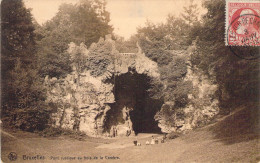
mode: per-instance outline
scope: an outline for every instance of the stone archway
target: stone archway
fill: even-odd
[[[140,49],[138,53],[118,53],[113,45],[110,55],[111,57],[111,61],[107,66],[102,75],[96,76],[92,76],[90,71],[87,69],[80,73],[75,71],[68,75],[64,78],[60,79],[53,78],[49,79],[47,75],[45,79],[45,84],[47,89],[48,97],[46,101],[57,106],[57,111],[52,114],[52,126],[81,131],[90,136],[108,136],[113,126],[118,128],[118,135],[126,136],[126,130],[133,131],[130,133],[151,132],[159,132],[160,130],[154,119],[154,115],[160,108],[161,102],[154,100],[149,97],[148,90],[151,86],[151,80],[159,80],[160,76],[157,63],[148,58],[141,51]],[[78,48],[86,55],[88,55],[88,50],[84,47],[74,47],[74,50]],[[107,41],[113,44],[113,40],[105,40]]]
[[[148,91],[151,87],[151,81],[152,79],[148,76],[144,74],[138,74],[135,69],[133,69],[124,74],[115,77],[114,83],[114,87],[115,103],[110,104],[111,109],[106,113],[106,117],[104,123],[104,132],[110,132],[112,128],[113,130],[113,126],[116,126],[118,135],[127,135],[127,132],[131,131],[132,134],[145,133],[155,133],[162,132],[158,126],[158,122],[155,121],[154,116],[160,109],[163,103],[162,101],[153,99],[149,96],[149,91]]]
[[[194,101],[185,108],[185,121],[180,118],[176,118],[175,126],[169,125],[165,117],[158,114],[156,120],[159,124],[155,122],[154,117],[155,113],[161,109],[162,101],[155,100],[150,97],[148,91],[151,86],[151,80],[155,81],[164,87],[166,83],[160,81],[160,75],[157,63],[145,56],[138,45],[139,49],[138,53],[120,53],[115,49],[115,45],[111,39],[106,40],[106,43],[110,42],[111,50],[109,54],[110,60],[104,68],[104,72],[97,76],[93,76],[90,71],[86,69],[80,73],[75,70],[70,74],[63,78],[58,79],[46,77],[44,82],[47,90],[47,97],[46,102],[56,110],[51,114],[52,126],[85,132],[88,136],[107,136],[113,126],[118,128],[118,134],[125,135],[127,130],[137,133],[144,132],[156,132],[160,131],[159,126],[163,132],[169,133],[177,130],[179,126],[183,126],[180,130],[186,130],[198,126],[201,121],[208,121],[218,113],[218,100],[213,99],[217,86],[201,74],[188,68],[187,74],[183,80],[185,81],[192,80],[192,90],[198,92],[199,96],[196,97],[191,94],[187,95]],[[79,47],[75,46],[70,48],[69,53],[79,51],[85,55],[89,55],[85,45]],[[205,105],[201,109],[201,105],[194,107],[193,103],[198,100],[205,101]],[[170,107],[174,105],[169,102],[163,106]],[[94,64],[99,68],[99,62]]]

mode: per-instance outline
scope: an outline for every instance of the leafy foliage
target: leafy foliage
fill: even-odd
[[[182,14],[181,18],[177,18],[172,15],[168,15],[166,23],[156,25],[152,23],[148,22],[145,27],[138,29],[138,36],[140,44],[145,55],[154,61],[158,63],[159,70],[160,74],[160,81],[153,81],[153,86],[150,90],[151,95],[155,98],[162,98],[165,103],[157,114],[155,118],[156,120],[162,119],[170,126],[174,126],[177,117],[180,119],[184,118],[183,110],[186,106],[190,102],[188,96],[191,92],[193,90],[191,81],[184,81],[184,78],[187,73],[187,66],[188,56],[187,49],[197,37],[197,33],[200,32],[201,25],[198,20],[197,13],[197,6],[191,1],[190,5],[184,8],[185,12]],[[166,103],[172,103],[169,105]]]
[[[90,72],[92,76],[100,76],[104,74],[107,70],[108,66],[109,65],[113,62],[114,58],[113,57],[116,52],[114,48],[115,44],[111,39],[107,39],[105,40],[101,38],[98,42],[97,44],[93,43],[89,49],[89,55],[86,62],[86,66],[87,68]]]
[[[173,15],[169,14],[166,20],[166,23],[162,24],[154,24],[148,21],[144,27],[136,29],[138,30],[137,35],[138,38],[142,38],[142,37],[151,42],[159,48],[165,50],[185,50],[191,45],[192,41],[196,38],[197,34],[200,30],[201,23],[199,22],[197,16],[197,6],[192,3],[191,2],[190,6],[184,8],[188,11],[179,18],[178,18]]]
[[[85,45],[90,46],[93,42],[97,42],[100,37],[105,37],[105,35],[112,33],[112,27],[108,24],[110,20],[109,15],[105,8],[106,3],[102,1],[98,0],[93,1],[87,0],[81,0],[77,5],[67,4],[61,5],[58,12],[54,18],[45,24],[37,30],[39,49],[38,53],[39,57],[40,71],[43,76],[49,75],[51,77],[55,77],[59,78],[65,76],[72,71],[70,62],[71,63],[69,54],[66,51],[70,42],[75,42],[73,43],[79,44],[83,42]]]
[[[208,10],[207,14],[203,18],[204,23],[200,33],[198,33],[198,37],[196,43],[196,47],[193,51],[191,58],[192,65],[196,66],[205,72],[205,73],[212,78],[216,78],[216,81],[219,86],[218,94],[221,108],[223,112],[226,112],[225,109],[238,105],[242,104],[246,104],[257,101],[259,98],[259,92],[258,94],[259,86],[258,82],[259,76],[259,64],[257,60],[250,61],[239,58],[232,53],[229,48],[225,46],[224,41],[224,37],[218,33],[225,33],[225,16],[224,12],[216,12],[225,10],[225,2],[221,0],[222,1],[206,1],[204,4]],[[240,52],[237,53],[242,53],[242,49],[239,47],[233,47]]]
[[[198,16],[196,16],[200,13],[198,13],[198,9],[197,4],[192,3],[194,2],[194,0],[190,0],[190,3],[188,7],[184,7],[184,11],[181,15],[182,18],[187,22],[189,26],[193,25],[194,23],[198,21]]]
[[[20,0],[3,0],[1,5],[2,13],[2,22],[1,27],[3,31],[2,36],[2,80],[2,114],[3,122],[5,127],[16,127],[27,131],[42,130],[47,125],[49,116],[47,108],[44,103],[45,95],[44,90],[41,86],[42,83],[38,75],[35,62],[36,57],[35,54],[35,41],[34,26],[32,22],[32,17],[29,10],[25,8],[24,3]]]
[[[256,103],[259,99],[259,64],[258,60],[250,61],[236,57],[224,44],[225,22],[225,12],[218,12],[226,10],[224,0],[215,1],[211,0],[205,1],[204,5],[208,10],[200,23],[197,16],[197,6],[191,1],[190,5],[184,8],[185,13],[181,14],[181,18],[177,18],[172,15],[168,15],[166,23],[156,24],[147,22],[145,27],[139,28],[137,34],[126,41],[118,37],[114,43],[111,39],[98,39],[112,33],[113,29],[109,24],[110,17],[105,7],[106,3],[102,0],[80,0],[77,5],[67,4],[61,5],[57,14],[53,19],[41,26],[34,22],[29,10],[25,8],[22,0],[2,0],[1,8],[2,50],[1,60],[2,78],[2,112],[4,125],[12,126],[29,131],[42,130],[48,126],[49,117],[52,110],[45,103],[45,91],[42,86],[42,77],[46,76],[62,78],[72,71],[72,64],[78,73],[82,72],[86,69],[95,77],[103,75],[112,63],[117,49],[121,52],[137,52],[136,43],[138,41],[145,55],[158,64],[161,78],[152,80],[153,87],[148,91],[152,97],[172,103],[163,106],[158,115],[164,116],[170,125],[174,124],[175,116],[183,116],[183,108],[189,103],[188,96],[193,85],[188,81],[183,80],[187,72],[187,61],[190,60],[192,66],[202,71],[218,84],[218,97],[223,112],[230,107],[243,104]],[[82,43],[89,47],[87,56],[79,51],[72,56],[67,51],[69,42]],[[46,134],[54,135],[61,132],[58,128],[50,131],[46,130]],[[191,58],[187,58],[185,51],[192,46]],[[237,51],[242,53],[242,47],[234,47]],[[179,50],[183,55],[175,54]]]
[[[136,44],[138,40],[137,36],[134,35],[132,36],[127,40],[124,40],[124,38],[119,36],[113,36],[115,37],[115,41],[116,49],[121,53],[136,53],[138,52],[138,48],[137,48]]]
[[[147,57],[156,62],[161,66],[162,65],[167,65],[172,61],[172,57],[171,53],[161,48],[162,47],[155,42],[148,40],[145,38],[141,37],[140,40],[140,45],[143,51]]]
[[[142,38],[140,38],[140,47],[141,45],[143,51],[147,57],[158,63],[160,74],[160,80],[162,81],[154,81],[154,86],[152,90],[150,90],[152,95],[153,94],[158,97],[160,97],[164,99],[164,101],[174,101],[178,100],[180,105],[182,106],[186,103],[184,99],[188,100],[187,99],[188,88],[189,84],[185,84],[184,80],[183,79],[187,72],[187,66],[186,64],[187,58],[180,56],[176,56],[171,52],[160,48],[160,46],[153,42],[149,40]],[[162,88],[160,82],[161,83],[167,87],[163,89]],[[184,91],[179,91],[182,90]]]
[[[76,131],[68,129],[57,128],[51,127],[49,128],[47,128],[40,132],[38,133],[42,136],[47,137],[54,137],[63,135],[64,136],[70,136],[68,137],[73,138],[79,140],[85,140],[87,137],[85,133],[80,131]]]
[[[28,131],[43,130],[48,124],[49,117],[50,115],[50,111],[48,107],[44,102],[45,98],[45,91],[43,87],[41,87],[42,83],[38,75],[36,70],[27,68],[21,68],[21,62],[17,59],[14,70],[10,70],[10,78],[8,78],[8,90],[7,94],[10,95],[8,99],[7,97],[4,102],[3,118],[4,124],[10,126],[18,128],[24,130]]]
[[[180,135],[180,133],[172,132],[168,134],[167,137],[169,139],[174,139],[179,137]]]
[[[31,21],[32,17],[29,10],[24,7],[22,0],[3,0],[1,4],[1,31],[2,29],[1,36],[1,75],[2,79],[6,79],[1,81],[3,95],[2,100],[5,101],[10,97],[8,94],[8,79],[10,79],[10,72],[15,66],[15,62],[18,58],[23,62],[22,66],[24,67],[29,64],[34,60],[35,45],[34,36],[34,27]]]
[[[2,53],[3,53],[2,57],[4,61],[13,60],[13,58],[19,57],[23,59],[23,61],[27,60],[31,60],[31,59],[33,52],[35,43],[34,38],[34,27],[32,23],[32,15],[30,14],[30,10],[26,9],[23,4],[22,0],[3,0],[1,4],[1,26],[2,34],[1,32],[2,46]]]

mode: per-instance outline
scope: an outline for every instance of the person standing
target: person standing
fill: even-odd
[[[150,144],[152,145],[155,144],[155,140],[153,136],[152,135],[152,139]]]
[[[117,126],[115,126],[115,138],[117,135]]]
[[[95,121],[94,130],[95,128],[95,135],[97,138],[98,132],[98,128],[97,121]]]
[[[110,136],[113,137],[114,137],[114,126],[112,126],[110,130]]]

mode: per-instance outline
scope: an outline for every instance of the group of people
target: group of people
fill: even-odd
[[[116,126],[112,126],[110,130],[109,135],[110,137],[114,137],[118,136],[118,129],[120,129]],[[131,135],[132,131],[130,127],[128,127],[128,129],[126,131],[126,135],[127,137]]]
[[[159,143],[159,139],[158,138],[154,138],[154,137],[153,135],[151,141],[147,140],[145,144],[148,145],[160,144]],[[162,143],[164,143],[166,139],[166,135],[165,133],[163,137],[160,141]],[[138,140],[134,141],[134,145],[137,146],[141,146],[141,143],[139,143],[136,141]]]
[[[146,144],[147,145],[149,145],[152,144],[150,145],[159,144],[159,139],[158,138],[154,138],[153,135],[150,143],[147,139]],[[161,139],[161,143],[164,143],[166,138],[166,136],[165,136]]]
[[[110,132],[110,136],[112,137],[116,137],[117,135],[117,127],[116,126],[112,126]]]

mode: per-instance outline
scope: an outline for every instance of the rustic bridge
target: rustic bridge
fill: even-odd
[[[136,56],[136,53],[119,53],[119,54],[127,57],[131,57]]]

